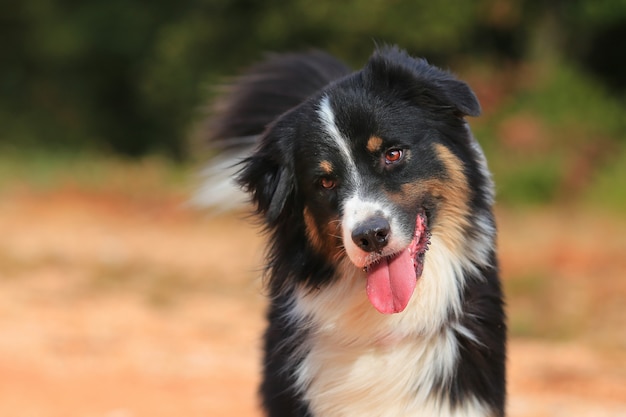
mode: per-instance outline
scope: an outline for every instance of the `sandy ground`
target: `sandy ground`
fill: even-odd
[[[51,192],[12,192],[0,197],[0,415],[13,417],[58,416],[130,417],[145,416],[260,416],[255,393],[259,377],[259,339],[263,326],[264,299],[258,277],[263,245],[256,231],[241,215],[225,215],[210,217],[184,209],[179,198],[149,199],[109,193],[88,193],[67,189]],[[511,339],[509,355],[509,415],[514,417],[567,416],[626,416],[626,322],[624,318],[626,255],[626,224],[609,217],[576,212],[505,212],[499,213],[502,268],[509,295],[510,315],[516,337]],[[545,275],[554,279],[545,284]]]

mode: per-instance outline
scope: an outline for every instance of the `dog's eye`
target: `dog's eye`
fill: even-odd
[[[320,183],[321,187],[328,190],[334,189],[336,186],[336,182],[335,180],[331,178],[323,177],[322,179],[321,177]]]
[[[392,149],[387,150],[385,154],[385,163],[389,165],[389,164],[393,164],[398,162],[402,159],[404,155],[404,151],[401,149],[392,148]]]

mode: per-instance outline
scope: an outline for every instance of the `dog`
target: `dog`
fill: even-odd
[[[471,132],[465,117],[480,115],[479,101],[468,85],[446,72],[394,46],[378,47],[362,69],[354,73],[338,59],[319,51],[271,56],[238,78],[219,101],[207,131],[217,154],[208,167],[208,178],[197,196],[200,205],[227,206],[238,199],[225,190],[226,179],[232,175],[250,198],[268,236],[265,278],[269,299],[268,326],[264,336],[263,377],[259,392],[267,417],[505,416],[505,393],[506,322],[496,252],[496,226],[493,213],[494,187],[484,154]]]

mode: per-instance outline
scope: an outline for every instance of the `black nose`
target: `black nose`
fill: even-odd
[[[356,245],[366,252],[380,251],[387,245],[390,232],[390,226],[388,221],[384,218],[380,216],[375,216],[357,225],[352,232],[352,239]]]

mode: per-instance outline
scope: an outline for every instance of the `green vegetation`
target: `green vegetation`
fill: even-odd
[[[182,173],[189,174],[190,156],[195,153],[189,137],[218,84],[268,51],[327,49],[355,67],[362,65],[376,43],[396,43],[416,54],[463,74],[477,90],[486,110],[484,115],[471,123],[486,151],[498,185],[499,201],[505,204],[536,204],[577,201],[597,202],[621,209],[626,208],[624,164],[626,152],[626,65],[618,40],[626,37],[626,4],[623,0],[552,2],[533,0],[489,0],[474,2],[403,0],[393,2],[354,0],[339,2],[216,0],[172,2],[158,0],[148,3],[96,0],[80,3],[36,0],[17,3],[3,13],[0,43],[4,57],[0,72],[0,185],[21,177],[38,186],[61,182],[97,185],[102,182],[120,181],[120,185],[136,181],[134,165],[153,173],[153,182],[180,184]]]
[[[0,149],[0,192],[18,188],[24,188],[43,192],[65,187],[95,191],[111,192],[139,196],[156,196],[169,193],[178,194],[190,193],[190,182],[194,177],[192,164],[177,162],[171,159],[155,155],[147,155],[139,159],[131,159],[117,155],[109,155],[86,150],[71,151],[67,149],[53,151],[30,148],[20,149],[5,147]]]
[[[516,74],[509,77],[517,80],[509,86],[512,90],[492,112],[487,114],[476,122],[475,134],[483,144],[496,180],[499,201],[506,204],[530,204],[563,203],[592,199],[616,209],[626,209],[624,163],[626,148],[626,103],[608,92],[607,88],[572,65],[562,64],[535,69],[535,73],[527,75],[535,79],[527,86],[528,80]]]

